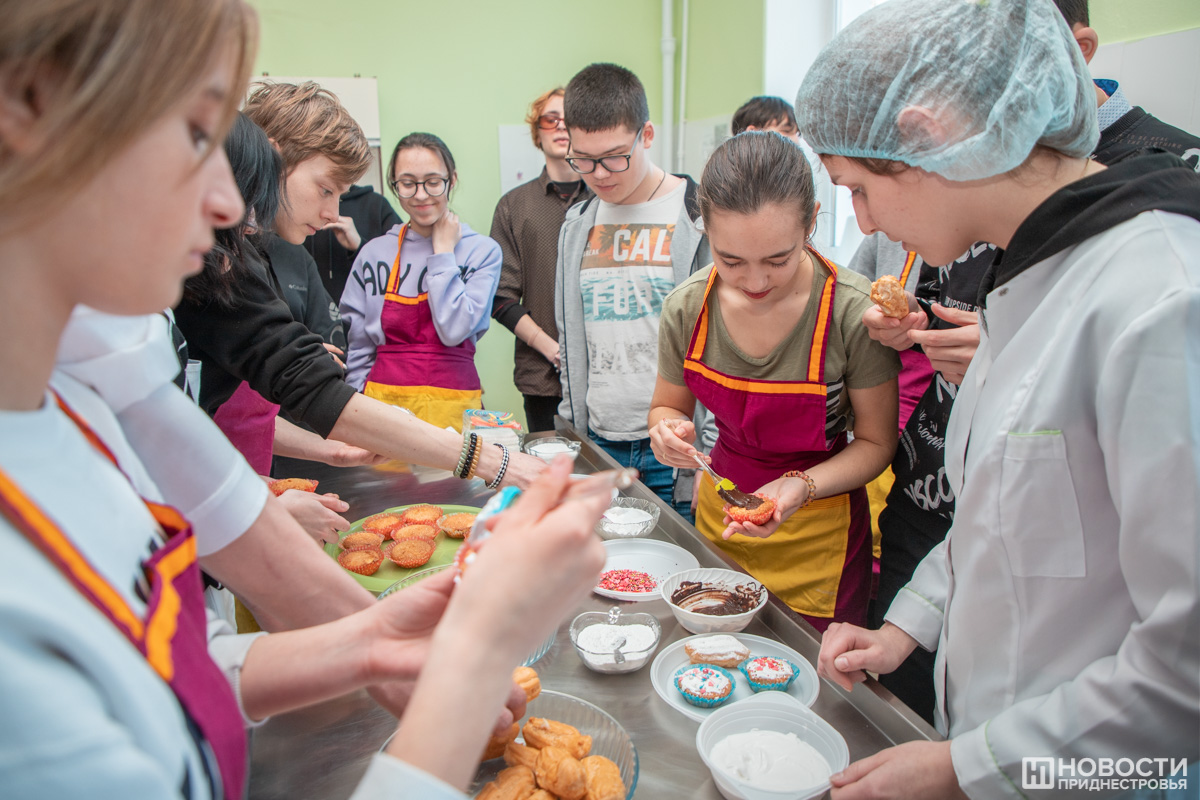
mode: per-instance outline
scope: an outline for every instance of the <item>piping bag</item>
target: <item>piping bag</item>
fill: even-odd
[[[506,487],[488,500],[476,518],[466,539],[455,555],[454,563],[458,573],[455,577],[456,584],[469,565],[474,561],[478,548],[494,534],[487,527],[488,521],[511,507],[523,493],[518,487]],[[564,496],[563,501],[583,498],[598,494],[610,494],[612,501],[617,498],[619,491],[632,485],[638,474],[637,469],[622,468],[596,473],[585,478],[573,480]]]

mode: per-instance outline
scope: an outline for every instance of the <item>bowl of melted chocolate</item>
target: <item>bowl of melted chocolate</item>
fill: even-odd
[[[685,629],[693,633],[737,632],[744,629],[766,602],[768,593],[760,583],[744,573],[724,569],[701,568],[673,574],[660,584],[660,591],[676,618]]]

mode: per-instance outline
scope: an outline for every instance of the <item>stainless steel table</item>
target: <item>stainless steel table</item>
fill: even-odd
[[[640,764],[637,798],[721,798],[694,747],[698,724],[674,710],[659,698],[651,686],[649,666],[627,675],[601,675],[585,668],[571,645],[567,631],[571,619],[580,612],[608,609],[614,602],[593,594],[564,620],[553,648],[535,665],[544,687],[584,698],[609,712],[625,727],[637,748]],[[396,719],[373,703],[363,691],[348,697],[272,719],[252,733],[250,797],[259,800],[305,797],[314,800],[340,800],[349,796],[370,759],[395,728]],[[321,490],[336,492],[351,505],[347,517],[356,520],[387,507],[416,502],[481,505],[490,494],[479,481],[462,482],[444,471],[419,468],[402,472],[379,469],[335,469],[300,461],[293,474],[321,479]],[[892,745],[911,740],[940,738],[934,730],[875,681],[871,680],[848,693],[825,681],[813,709],[843,734],[854,761]],[[819,633],[774,596],[745,632],[777,639],[814,662],[819,651]],[[663,503],[658,527],[650,538],[673,542],[694,554],[702,566],[739,569]],[[655,615],[664,629],[660,648],[689,635],[677,622],[662,599],[621,606]],[[557,433],[583,442],[576,470],[588,473],[617,466],[609,456],[572,428],[563,428]],[[639,483],[624,494],[658,502],[657,497]]]

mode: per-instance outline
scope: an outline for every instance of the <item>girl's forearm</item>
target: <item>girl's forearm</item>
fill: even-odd
[[[889,445],[860,438],[856,438],[842,451],[821,464],[806,471],[815,484],[818,498],[840,494],[865,485],[882,473],[890,463],[895,451],[895,440]]]

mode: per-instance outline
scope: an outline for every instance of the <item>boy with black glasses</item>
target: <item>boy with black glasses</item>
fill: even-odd
[[[689,177],[670,175],[650,161],[648,151],[655,133],[642,84],[634,74],[618,65],[599,63],[584,68],[567,85],[564,104],[571,149],[566,161],[597,196],[569,210],[558,240],[555,317],[558,330],[563,399],[559,412],[621,463],[639,469],[645,484],[690,519],[691,473],[686,471],[679,491],[674,490],[678,472],[659,463],[651,452],[647,418],[657,375],[658,328],[663,299],[677,285],[710,260],[707,243],[694,221],[699,215],[695,200],[696,183]]]

